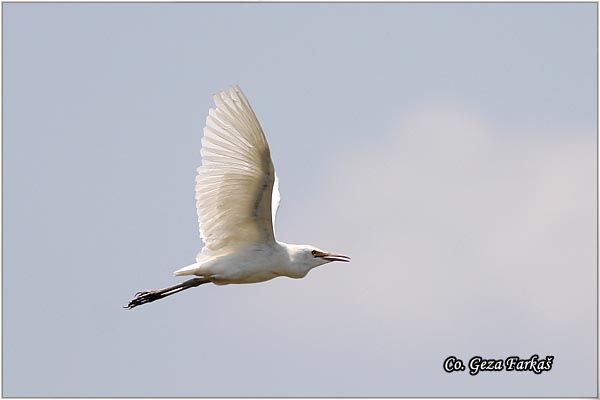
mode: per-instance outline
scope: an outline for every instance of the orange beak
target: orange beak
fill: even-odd
[[[348,262],[350,261],[350,257],[344,255],[331,253],[323,252],[316,252],[315,257],[320,257],[328,261],[337,261]]]

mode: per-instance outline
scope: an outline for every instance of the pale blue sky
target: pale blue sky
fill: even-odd
[[[596,396],[596,236],[597,4],[10,4],[3,3],[3,396]],[[307,243],[353,256],[350,264],[336,263],[314,270],[304,280],[277,279],[263,284],[220,287],[207,285],[131,311],[121,309],[136,291],[163,287],[180,282],[171,272],[192,262],[199,249],[193,190],[204,119],[211,104],[210,94],[234,82],[247,94],[265,130],[281,182],[282,201],[276,228],[279,241]],[[555,355],[555,368],[538,376],[531,373],[446,374],[441,367],[446,356],[499,358]]]

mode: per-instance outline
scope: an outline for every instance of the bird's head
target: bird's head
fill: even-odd
[[[294,263],[305,271],[301,271],[305,274],[310,270],[318,266],[335,261],[350,262],[350,257],[344,255],[327,252],[313,246],[308,245],[296,246],[293,246],[292,258]]]
[[[344,255],[327,252],[314,247],[313,247],[309,249],[310,251],[310,257],[315,265],[316,266],[325,264],[330,262],[337,261],[348,262],[350,261],[350,257]]]

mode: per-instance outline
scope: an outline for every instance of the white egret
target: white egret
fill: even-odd
[[[219,285],[256,283],[270,280],[277,277],[304,278],[312,268],[334,261],[350,261],[349,257],[324,251],[313,246],[287,244],[277,241],[274,236],[274,224],[280,198],[278,184],[267,141],[259,122],[247,99],[239,87],[233,85],[228,92],[222,90],[219,95],[213,95],[216,108],[210,109],[205,125],[201,152],[202,162],[196,178],[196,205],[201,237],[205,245],[197,256],[195,263],[175,271],[176,276],[193,275],[197,277],[171,287],[160,290],[138,292],[126,307],[130,309],[209,282]]]

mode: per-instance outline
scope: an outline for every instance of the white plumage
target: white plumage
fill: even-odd
[[[205,245],[197,257],[195,263],[176,271],[174,275],[194,275],[201,277],[167,289],[139,293],[129,304],[128,309],[200,284],[211,282],[219,284],[262,282],[280,276],[303,278],[312,268],[333,261],[349,261],[349,257],[325,252],[313,246],[303,245],[290,245],[276,241],[274,234],[274,225],[280,198],[278,184],[267,141],[259,122],[247,99],[239,87],[234,86],[213,96],[216,108],[209,111],[202,141],[202,164],[198,169],[196,180],[196,205],[201,237]]]
[[[205,249],[216,251],[227,246],[250,242],[274,242],[272,223],[272,194],[275,175],[268,145],[259,122],[245,97],[239,89],[232,88],[229,93],[222,90],[220,96],[212,95],[217,108],[209,111],[202,141],[202,166],[198,168],[198,174],[196,178],[196,203],[201,236],[206,245]]]

